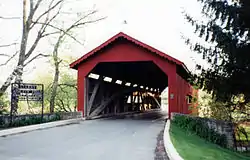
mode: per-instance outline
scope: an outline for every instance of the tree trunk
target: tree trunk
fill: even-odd
[[[22,83],[23,82],[22,78],[23,74],[23,68],[24,70],[23,65],[24,64],[20,65],[22,67],[20,67],[16,70],[16,74],[15,83]]]
[[[22,80],[24,62],[25,58],[26,46],[27,46],[28,32],[29,32],[28,27],[26,24],[27,5],[27,0],[23,0],[23,14],[22,12],[23,20],[23,25],[22,36],[21,40],[20,51],[17,65],[15,69],[13,71],[8,77],[3,85],[1,86],[0,91],[0,97],[3,96],[3,95],[6,91],[15,77],[16,77],[15,82],[21,82]]]
[[[62,33],[58,38],[56,43],[54,47],[53,54],[54,65],[55,69],[54,78],[52,85],[52,88],[50,100],[50,113],[54,113],[55,104],[55,100],[57,92],[58,85],[59,81],[59,73],[60,75],[59,66],[61,61],[59,61],[58,56],[58,50],[61,42],[65,34],[66,33]]]
[[[8,77],[4,84],[1,86],[0,91],[0,97],[3,96],[5,92],[10,85],[15,76],[15,69]]]
[[[4,95],[5,91],[7,90],[11,83],[14,78],[15,78],[17,70],[18,70],[18,66],[17,68],[13,70],[13,71],[8,77],[4,84],[1,86],[0,91],[0,97]]]
[[[60,74],[59,69],[59,63],[57,62],[55,62],[55,69],[54,78],[52,86],[52,88],[50,100],[50,113],[54,113],[55,100],[58,86],[59,76],[59,72]]]
[[[23,26],[22,37],[21,41],[19,57],[17,66],[14,72],[16,73],[14,74],[16,78],[15,81],[15,83],[21,83],[22,81],[23,70],[25,58],[25,56],[27,44],[29,30],[29,26],[27,26],[27,16],[26,18],[27,10],[27,0],[23,0]],[[12,115],[17,115],[18,113],[18,101],[14,101],[13,105],[12,103],[11,105],[12,109]]]
[[[22,81],[23,70],[24,66],[24,62],[26,58],[25,56],[26,52],[28,36],[29,32],[29,24],[27,22],[27,16],[26,18],[27,12],[27,0],[23,0],[23,23],[22,36],[21,41],[20,50],[17,67],[15,83],[21,83]]]

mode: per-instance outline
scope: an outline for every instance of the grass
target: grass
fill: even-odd
[[[170,134],[171,140],[177,151],[184,160],[250,160],[250,157],[247,157],[243,155],[220,147],[214,144],[208,142],[203,139],[202,139],[196,135],[190,133],[183,130],[174,124],[172,122],[170,130]]]

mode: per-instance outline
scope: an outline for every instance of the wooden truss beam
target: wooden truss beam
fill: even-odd
[[[93,103],[98,92],[99,86],[100,88],[101,81],[98,81],[95,85],[93,91],[89,100],[88,105],[87,115],[89,115],[90,112],[93,106]]]
[[[121,91],[119,91],[111,96],[111,97],[104,99],[103,100],[101,104],[97,107],[96,108],[92,113],[90,113],[89,117],[90,115],[90,117],[99,115],[111,102],[115,100],[115,98],[118,98],[122,96],[127,93],[132,92],[136,90],[136,88],[129,88]]]

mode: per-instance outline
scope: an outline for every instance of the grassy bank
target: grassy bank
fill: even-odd
[[[171,140],[176,149],[180,155],[185,160],[250,160],[250,157],[247,157],[238,153],[222,148],[214,144],[207,142],[199,137],[193,134],[187,132],[183,130],[177,126],[173,124],[171,124],[170,133]]]

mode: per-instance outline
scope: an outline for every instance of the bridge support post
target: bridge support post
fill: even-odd
[[[88,101],[89,97],[88,99],[89,85],[89,78],[85,77],[84,80],[84,87],[85,85],[84,90],[84,115],[83,113],[84,117],[87,117],[88,115],[89,110],[88,107]]]

